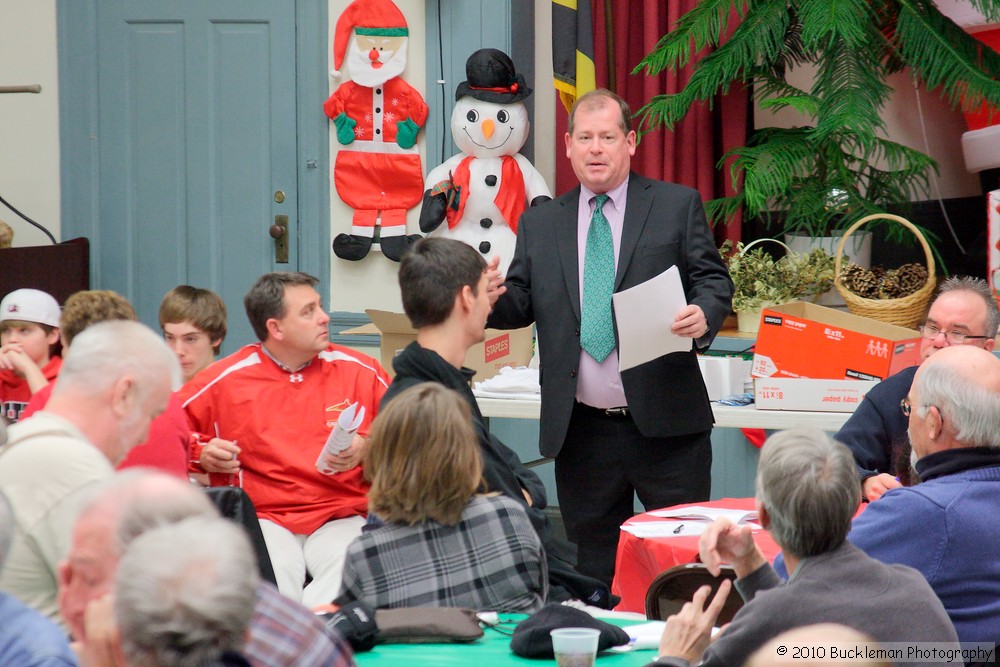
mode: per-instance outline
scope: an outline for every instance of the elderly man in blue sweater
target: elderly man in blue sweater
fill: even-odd
[[[886,563],[907,565],[922,572],[950,615],[961,642],[1000,642],[1000,523],[996,520],[1000,504],[1000,360],[991,353],[973,346],[955,346],[940,350],[920,366],[908,394],[899,408],[908,420],[908,429],[920,485],[890,490],[856,519],[847,540],[874,558]]]
[[[913,366],[885,379],[870,391],[861,404],[835,437],[850,449],[856,460],[861,478],[863,496],[870,501],[877,500],[887,491],[909,481],[907,421],[898,408],[899,403],[907,394],[918,366]],[[954,345],[967,345],[989,351],[993,350],[1000,321],[994,290],[982,279],[967,277],[952,277],[942,284],[920,328],[922,336],[920,349],[922,361],[939,351]]]

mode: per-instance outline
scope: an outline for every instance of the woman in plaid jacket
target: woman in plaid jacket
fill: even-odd
[[[386,406],[372,425],[369,447],[363,467],[372,484],[369,499],[369,511],[385,523],[369,526],[348,548],[339,603],[361,600],[375,608],[400,607],[460,607],[478,610],[533,612],[542,606],[548,589],[546,562],[542,545],[523,508],[511,499],[495,494],[481,494],[483,467],[467,404],[458,394],[436,383],[425,383],[406,390]]]

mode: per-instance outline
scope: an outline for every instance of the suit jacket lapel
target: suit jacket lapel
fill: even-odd
[[[580,189],[578,186],[558,200],[561,207],[556,218],[552,223],[555,227],[555,241],[566,287],[570,302],[578,321],[581,317],[580,309],[579,266],[579,249],[577,227]]]
[[[619,256],[614,286],[614,291],[618,290],[638,243],[648,218],[653,199],[649,191],[649,184],[641,177],[634,173],[630,173],[626,205]]]

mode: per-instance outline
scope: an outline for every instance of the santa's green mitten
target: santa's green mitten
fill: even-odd
[[[397,135],[396,142],[401,148],[408,149],[412,147],[416,142],[416,137],[420,128],[415,122],[408,118],[406,120],[397,122]]]
[[[355,138],[354,129],[358,122],[349,117],[344,113],[340,113],[333,121],[337,129],[337,139],[342,145],[347,145],[353,142]]]

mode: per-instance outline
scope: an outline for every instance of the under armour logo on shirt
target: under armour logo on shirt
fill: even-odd
[[[289,381],[292,383],[300,383],[304,381],[304,376],[300,373],[289,374]]]

